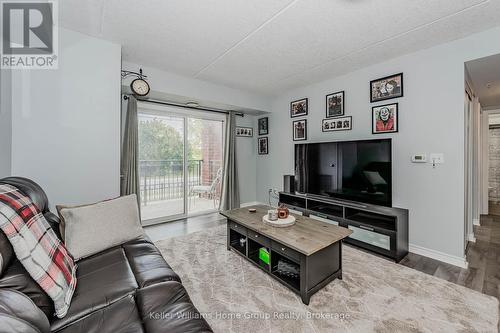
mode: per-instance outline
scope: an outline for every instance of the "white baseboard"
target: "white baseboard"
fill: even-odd
[[[475,239],[474,233],[470,233],[468,236],[468,241],[471,242],[475,243],[476,241],[476,237]]]
[[[409,252],[413,253],[447,263],[456,266],[467,269],[468,263],[465,257],[460,257],[454,256],[441,252],[416,245],[412,244],[409,244]]]
[[[480,226],[480,219],[473,219],[473,225]]]
[[[251,202],[241,203],[240,206],[241,208],[257,205],[266,205],[263,203],[259,203],[261,202],[253,201],[255,202]]]

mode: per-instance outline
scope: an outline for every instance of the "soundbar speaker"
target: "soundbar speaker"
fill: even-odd
[[[284,175],[284,192],[289,193],[294,193],[295,191],[295,182],[294,175]]]

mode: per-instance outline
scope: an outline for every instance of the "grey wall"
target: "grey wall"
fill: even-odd
[[[410,242],[414,251],[429,254],[437,254],[452,262],[463,262],[464,252],[464,62],[500,52],[500,44],[491,42],[500,38],[500,29],[496,28],[470,37],[401,57],[323,82],[293,90],[275,99],[270,117],[270,156],[257,156],[257,201],[267,202],[268,188],[282,189],[283,174],[294,174],[293,158],[292,121],[289,115],[289,102],[303,97],[309,97],[308,138],[309,142],[393,137],[393,205],[410,209]],[[353,116],[353,131],[321,133],[321,121],[325,116],[325,95],[345,89],[346,115]],[[369,100],[369,80],[404,71],[404,98],[371,104]],[[388,135],[371,135],[371,106],[399,102],[399,133]],[[444,153],[445,163],[433,169],[430,164],[414,164],[410,162],[411,155],[416,153]]]
[[[254,203],[256,199],[256,186],[257,182],[256,178],[257,166],[257,149],[256,142],[257,138],[256,117],[248,115],[243,116],[245,117],[237,117],[237,126],[248,127],[254,127],[254,137],[250,138],[244,137],[236,137],[236,143],[238,175],[240,192],[240,203],[245,204]]]
[[[11,103],[11,70],[2,69],[0,72],[0,178],[6,177],[11,175],[11,157],[12,135],[12,126]]]
[[[49,70],[13,71],[12,171],[14,175],[32,178],[46,190],[52,204],[81,204],[119,196],[120,126],[120,83],[121,49],[119,45],[61,28],[59,32],[59,70]]]

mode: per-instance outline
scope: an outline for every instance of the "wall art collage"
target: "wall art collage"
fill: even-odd
[[[322,120],[322,132],[330,132],[352,130],[352,116],[345,115],[345,91],[339,91],[326,95],[325,108],[325,119]],[[375,103],[391,99],[403,97],[403,73],[400,73],[370,81],[370,102]],[[399,131],[398,108],[398,103],[392,103],[388,104],[378,105],[372,107],[372,134],[394,133]],[[290,102],[290,117],[294,118],[308,115],[308,97]],[[298,141],[307,140],[307,119],[301,119],[292,121],[293,141]]]
[[[345,91],[339,91],[326,95],[325,103],[325,116],[321,124],[322,132],[331,132],[352,130],[353,126],[352,120],[352,116],[346,115],[345,108]],[[399,131],[399,120],[398,116],[399,104],[396,102],[373,106],[371,111],[372,115],[372,134],[378,134],[395,133]],[[403,73],[399,73],[370,81],[370,103],[376,103],[392,99],[403,97]],[[310,106],[306,97],[290,102],[290,117],[293,119],[292,124],[292,137],[293,141],[302,141],[307,140],[308,134],[308,120],[301,117],[306,117],[309,113],[308,106]],[[257,131],[258,137],[257,147],[259,155],[265,155],[269,154],[269,117],[258,118]],[[253,137],[253,128],[247,127],[236,127],[236,136],[243,137]]]

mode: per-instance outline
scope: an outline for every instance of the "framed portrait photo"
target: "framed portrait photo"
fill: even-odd
[[[352,117],[350,116],[343,116],[345,117],[340,117],[323,119],[322,122],[322,131],[325,132],[341,131],[350,130],[352,129]]]
[[[239,137],[253,137],[253,128],[245,127],[236,127],[236,136]]]
[[[390,104],[372,107],[372,133],[375,134],[391,133],[398,132],[398,103]]]
[[[261,155],[267,155],[269,151],[268,148],[268,137],[259,137],[258,140],[258,154]]]
[[[269,124],[268,117],[263,117],[265,118],[259,118],[258,121],[258,135],[268,135],[269,133],[268,126]]]
[[[403,73],[401,73],[370,81],[370,89],[371,103],[394,98],[403,97]]]
[[[301,120],[293,121],[293,141],[300,141],[307,140],[307,121],[308,120],[305,119]]]
[[[290,114],[292,118],[297,117],[304,116],[308,114],[308,98],[298,100],[290,102]]]
[[[326,96],[326,118],[336,117],[338,116],[342,116],[345,114],[344,109],[344,98],[345,94],[343,90],[339,92],[333,93]]]

